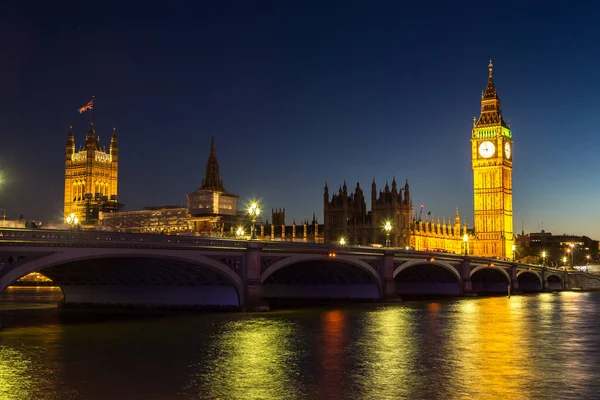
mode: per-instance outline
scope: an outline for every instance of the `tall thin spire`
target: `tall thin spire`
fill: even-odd
[[[497,93],[493,79],[493,64],[491,58],[488,67],[489,73],[487,85],[485,90],[482,94],[481,108],[481,112],[479,117],[473,127],[478,127],[488,125],[495,126],[500,125],[506,127],[508,127],[502,117],[502,115],[500,99]]]
[[[206,176],[203,180],[201,189],[204,190],[220,191],[223,192],[225,191],[222,181],[219,177],[219,166],[217,161],[214,138],[214,133],[211,140],[211,147],[209,156],[208,161],[206,165]]]

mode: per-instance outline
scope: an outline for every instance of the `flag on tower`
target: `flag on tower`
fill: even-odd
[[[94,98],[91,99],[87,104],[82,107],[78,109],[78,111],[80,114],[88,110],[93,110],[94,106]]]

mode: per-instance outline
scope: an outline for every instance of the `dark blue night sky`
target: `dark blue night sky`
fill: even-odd
[[[6,207],[10,218],[57,219],[62,216],[65,141],[69,126],[73,124],[77,147],[83,143],[91,114],[79,115],[76,110],[96,95],[96,130],[105,146],[114,125],[120,140],[119,196],[128,211],[150,205],[185,204],[185,195],[201,185],[213,131],[225,188],[239,195],[242,204],[256,197],[270,214],[271,207],[286,207],[288,224],[316,214],[322,222],[323,185],[327,180],[331,192],[346,180],[351,189],[359,182],[368,192],[373,177],[381,188],[395,176],[401,184],[408,177],[415,208],[422,204],[436,216],[453,216],[455,208],[472,224],[473,205],[470,137],[473,119],[479,112],[481,90],[486,87],[488,60],[493,58],[495,83],[514,136],[514,231],[545,229],[556,234],[565,232],[600,237],[599,137],[599,9],[590,3],[479,2],[458,7],[455,2],[327,2],[288,1],[284,2],[165,2],[161,7],[149,2],[62,2],[22,6],[20,1],[4,1],[0,7],[0,168],[5,178],[0,190],[0,207]]]

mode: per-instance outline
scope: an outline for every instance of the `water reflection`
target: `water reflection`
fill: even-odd
[[[320,365],[321,373],[319,378],[319,386],[318,390],[321,395],[326,395],[332,398],[338,398],[342,395],[344,390],[341,385],[346,367],[345,362],[348,355],[348,341],[346,329],[346,313],[340,310],[332,310],[323,313],[321,319],[321,327],[320,345],[318,348],[320,351]]]
[[[297,381],[300,351],[291,344],[297,339],[294,334],[294,324],[282,319],[260,318],[261,317],[250,318],[246,317],[241,320],[226,322],[222,329],[215,337],[208,357],[200,359],[195,367],[200,372],[193,377],[186,394],[194,398],[221,399],[285,399],[296,398],[299,386]]]
[[[561,293],[511,297],[455,299],[436,302],[410,302],[343,307],[339,309],[310,309],[258,314],[193,314],[181,317],[138,320],[56,323],[41,327],[9,328],[0,333],[0,399],[82,399],[135,398],[168,400],[191,399],[464,399],[594,399],[600,391],[600,325],[600,293]]]
[[[375,311],[367,313],[362,323],[364,327],[363,335],[355,345],[354,352],[357,365],[353,370],[353,380],[358,386],[358,392],[362,394],[360,398],[382,399],[403,398],[409,398],[414,383],[419,379],[414,370],[414,356],[417,349],[416,336],[414,332],[414,314],[410,309],[391,306],[381,308]]]
[[[52,327],[42,327],[44,328],[18,329],[0,333],[0,399],[50,399],[67,398],[67,390],[62,397],[56,393],[56,388],[59,384],[56,375],[60,358],[57,353],[55,344],[56,338],[60,333],[60,328]]]
[[[523,316],[523,305],[524,297],[514,296],[510,299],[497,297],[462,301],[458,304],[457,322],[454,326],[454,334],[457,338],[457,345],[454,349],[456,379],[463,383],[456,388],[457,398],[498,398],[527,399],[532,397],[530,382],[535,378],[530,362],[535,356],[534,349],[523,344],[528,342],[531,333]]]

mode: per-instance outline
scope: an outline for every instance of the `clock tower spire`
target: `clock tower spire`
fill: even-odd
[[[487,86],[482,94],[480,117],[474,121],[471,139],[472,147],[472,165],[474,176],[474,226],[476,238],[476,251],[478,256],[492,256],[512,258],[512,246],[514,242],[513,231],[512,190],[512,132],[504,120],[502,114],[500,100],[493,81],[493,64],[491,60],[488,66],[489,73]]]

